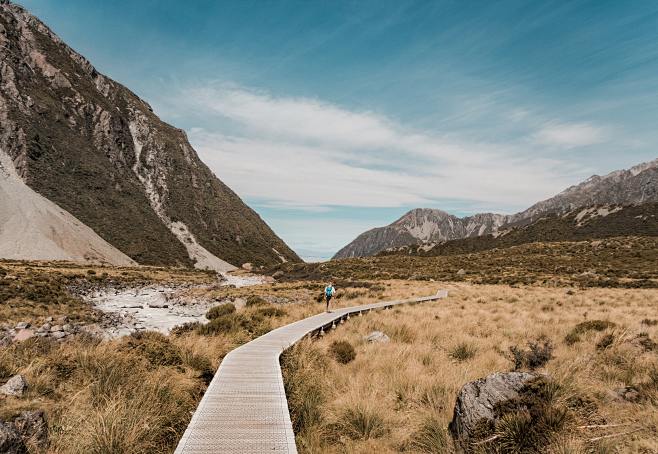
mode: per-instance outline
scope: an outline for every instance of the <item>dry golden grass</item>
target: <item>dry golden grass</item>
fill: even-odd
[[[305,341],[283,358],[288,393],[300,451],[337,453],[404,452],[449,452],[453,449],[447,430],[458,391],[465,383],[493,372],[513,369],[509,348],[514,345],[525,348],[528,341],[544,336],[554,345],[553,358],[540,371],[551,374],[560,386],[563,400],[576,397],[593,400],[596,409],[585,415],[587,405],[581,404],[577,419],[561,432],[550,448],[554,452],[658,452],[658,349],[636,336],[645,332],[650,339],[658,340],[658,327],[650,321],[658,317],[658,290],[597,289],[577,290],[570,296],[564,288],[488,286],[462,283],[444,285],[452,291],[449,300],[395,308],[352,319],[319,341]],[[579,342],[568,345],[564,338],[580,322],[597,319],[613,321],[617,326],[600,331],[590,330],[581,333]],[[387,283],[388,294],[426,294],[438,288],[437,284],[395,281]],[[338,364],[328,350],[334,341],[346,341],[356,347],[356,359],[346,364]],[[634,386],[641,390],[641,401],[633,403],[614,399],[611,391],[622,386]],[[392,338],[389,344],[366,344],[362,338],[374,330],[383,331]],[[631,431],[630,434],[593,441],[588,439]],[[577,429],[589,423],[611,425],[603,428]],[[369,302],[358,298],[350,304]]]

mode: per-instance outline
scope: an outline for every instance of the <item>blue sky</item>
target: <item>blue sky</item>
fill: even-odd
[[[419,1],[403,0],[301,1],[250,0],[184,2],[169,0],[112,1],[64,0],[22,0],[24,5],[103,72],[127,86],[150,103],[163,119],[186,130],[193,146],[215,173],[259,213],[287,243],[305,257],[327,257],[365,229],[390,223],[413,206],[435,207],[461,216],[481,211],[516,212],[596,173],[602,174],[655,158],[658,114],[658,1]]]

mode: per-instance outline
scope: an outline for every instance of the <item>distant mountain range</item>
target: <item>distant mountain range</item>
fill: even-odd
[[[485,213],[463,218],[459,218],[437,209],[413,209],[390,225],[370,230],[360,235],[337,253],[334,259],[375,255],[383,251],[411,245],[426,245],[421,248],[433,248],[437,244],[449,241],[486,236],[493,238],[516,227],[527,226],[546,216],[559,217],[568,213],[574,214],[576,209],[589,207],[593,210],[618,210],[621,206],[645,204],[658,201],[658,159],[640,164],[629,169],[616,171],[604,176],[595,175],[580,184],[570,187],[553,197],[535,204],[526,210],[512,215]],[[632,221],[625,219],[626,231],[632,233]],[[529,237],[527,230],[524,238]],[[479,242],[471,241],[474,245]]]
[[[182,266],[227,270],[247,262],[257,266],[301,259],[232,191],[213,174],[192,149],[183,131],[161,121],[148,104],[125,87],[101,74],[82,56],[71,49],[44,24],[21,7],[4,0],[0,5],[0,185],[0,258],[95,260],[118,264],[131,263]],[[86,239],[76,243],[83,229]],[[48,228],[56,217],[56,227]]]

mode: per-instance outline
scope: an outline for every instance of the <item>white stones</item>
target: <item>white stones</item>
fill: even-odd
[[[0,394],[8,396],[16,396],[14,397],[22,396],[28,385],[27,382],[23,376],[19,374],[14,376],[7,381],[4,385],[0,386]]]
[[[390,338],[384,333],[380,331],[374,331],[364,337],[364,341],[371,343],[386,343],[390,342]]]
[[[15,328],[16,330],[20,330],[24,329],[29,328],[30,324],[31,323],[25,322],[20,322],[16,324]]]

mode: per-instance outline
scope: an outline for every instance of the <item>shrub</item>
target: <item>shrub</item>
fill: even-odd
[[[518,370],[523,368],[527,368],[533,370],[546,364],[552,358],[553,346],[550,340],[545,337],[541,337],[536,340],[528,342],[528,350],[525,350],[517,346],[511,346],[509,349],[514,366],[514,370]]]
[[[282,309],[273,306],[270,306],[266,307],[260,307],[257,311],[256,313],[264,317],[281,317],[287,315],[286,311]]]
[[[603,350],[607,348],[613,344],[614,340],[614,335],[610,334],[606,334],[597,342],[596,347],[599,350]]]
[[[353,347],[349,342],[345,341],[333,341],[329,348],[330,352],[337,362],[342,364],[346,364],[354,360],[356,356],[356,353]]]
[[[198,322],[188,322],[181,325],[176,326],[170,330],[170,334],[174,336],[178,336],[197,330],[202,324]]]
[[[581,341],[580,335],[581,335],[589,331],[602,331],[606,329],[615,327],[616,326],[614,322],[607,321],[601,320],[587,320],[589,321],[582,322],[578,324],[566,335],[565,340],[566,345],[572,345],[577,342]]]
[[[259,296],[254,295],[250,296],[249,296],[246,302],[246,307],[253,307],[267,305],[269,304],[265,299]]]
[[[231,303],[225,303],[211,308],[207,311],[206,316],[209,320],[212,320],[222,316],[234,313],[236,310],[235,306]]]
[[[141,356],[145,357],[152,366],[176,366],[182,364],[182,359],[180,351],[176,346],[171,343],[167,336],[155,331],[146,331],[144,332],[136,332],[127,337],[122,347],[123,349],[137,352]]]
[[[337,424],[340,431],[351,439],[358,440],[367,440],[373,438],[378,438],[386,434],[388,431],[387,425],[383,417],[373,409],[359,404],[345,408],[340,414],[339,419]]]
[[[462,342],[450,350],[449,355],[451,358],[461,362],[471,359],[476,356],[477,349],[472,345],[465,342]]]
[[[658,325],[658,319],[650,319],[646,318],[642,320],[641,323],[648,326],[653,326]]]

